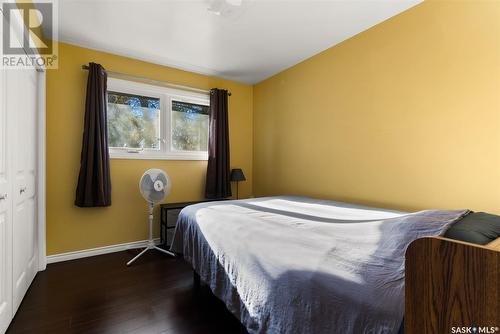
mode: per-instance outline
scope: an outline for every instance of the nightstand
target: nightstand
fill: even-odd
[[[172,241],[174,231],[179,214],[182,209],[187,206],[200,203],[207,202],[226,200],[228,199],[207,199],[205,200],[186,202],[162,204],[160,206],[160,247],[165,249],[169,249]]]

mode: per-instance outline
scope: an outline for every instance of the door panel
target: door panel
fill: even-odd
[[[11,253],[10,248],[11,244],[9,235],[10,229],[8,225],[10,218],[9,213],[0,208],[0,219],[0,333],[3,333],[9,325],[12,315],[12,286],[11,277],[12,277],[10,268],[11,266]]]
[[[25,235],[26,223],[26,211],[24,207],[24,203],[21,202],[14,207],[14,214],[13,235],[17,237],[13,240],[14,245],[13,260],[13,281],[14,303],[14,310],[20,305],[16,305],[16,291],[22,291],[24,286],[26,285],[26,274],[24,266],[19,265],[26,262],[26,255],[22,247],[18,247],[25,242],[23,236]]]
[[[15,313],[36,273],[38,240],[35,236],[37,232],[36,215],[36,186],[35,182],[36,164],[36,148],[37,96],[37,71],[32,69],[7,71],[7,80],[9,84],[7,90],[7,110],[15,115],[16,143],[16,148],[13,154],[15,156],[13,170],[14,174],[13,199],[13,209],[14,213],[13,226],[13,312]]]
[[[5,70],[0,68],[0,333],[4,332],[8,326],[12,317],[13,312],[12,305],[12,205],[12,183],[11,166],[9,157],[12,143],[11,136],[12,135],[9,131],[11,121],[8,117],[5,106],[6,87],[5,82]],[[0,36],[2,27],[0,23]]]
[[[0,333],[4,333],[23,298],[38,269],[38,246],[36,181],[37,147],[38,73],[33,69],[7,69],[0,68]],[[3,22],[3,16],[0,10],[0,36],[2,36]],[[0,54],[2,54],[2,43],[0,43]]]

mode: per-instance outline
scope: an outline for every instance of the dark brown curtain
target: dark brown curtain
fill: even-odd
[[[84,127],[81,156],[80,169],[76,194],[75,205],[82,207],[99,207],[111,205],[111,188],[108,145],[107,130],[107,106],[106,102],[107,82],[107,74],[102,66],[91,62],[89,66],[86,97]]]
[[[209,145],[208,149],[209,153],[206,180],[205,198],[225,198],[231,196],[230,173],[229,133],[228,116],[228,94],[227,90],[215,89],[210,90],[209,132]]]

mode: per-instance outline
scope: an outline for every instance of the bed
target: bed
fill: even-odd
[[[201,203],[184,208],[179,215],[171,250],[182,254],[212,291],[242,323],[250,333],[394,333],[400,328],[404,313],[404,256],[408,245],[418,238],[442,235],[449,226],[467,214],[468,210],[432,210],[410,213],[294,196],[281,196],[242,200]]]

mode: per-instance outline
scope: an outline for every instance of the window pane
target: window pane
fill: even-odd
[[[208,151],[208,106],[184,102],[176,101],[172,100],[172,149],[180,151]]]
[[[138,149],[142,148],[159,150],[160,126],[160,99],[151,97],[108,91],[108,133],[109,147],[116,148],[125,148]]]

